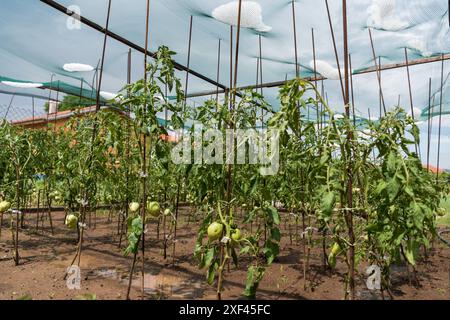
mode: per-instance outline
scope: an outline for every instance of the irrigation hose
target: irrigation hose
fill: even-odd
[[[438,237],[441,241],[449,246],[450,246],[450,241],[449,241],[445,239],[444,240],[443,234],[447,234],[450,233],[450,229],[448,229],[438,232]]]

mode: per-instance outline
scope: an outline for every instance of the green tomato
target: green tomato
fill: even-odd
[[[140,207],[140,204],[136,202],[133,202],[129,204],[129,208],[132,213],[134,213],[138,211]]]
[[[169,216],[171,213],[170,209],[166,208],[168,209],[165,209],[163,214],[165,215],[163,216]]]
[[[214,222],[210,224],[207,230],[208,237],[210,241],[214,241],[219,239],[221,236],[223,232],[223,226],[222,224],[217,222]]]
[[[447,210],[446,209],[441,207],[442,208],[438,208],[437,211],[437,215],[440,217],[442,217],[446,215],[447,214]]]
[[[241,233],[240,229],[237,229],[233,230],[231,235],[231,239],[237,242],[241,239]]]
[[[77,225],[78,221],[78,217],[77,216],[73,214],[68,214],[65,221],[65,225],[70,229],[75,229]]]
[[[11,208],[11,203],[7,201],[4,201],[0,202],[0,213],[3,213],[7,211]]]
[[[147,205],[147,210],[150,215],[154,217],[159,217],[160,213],[160,206],[158,202],[149,202]]]

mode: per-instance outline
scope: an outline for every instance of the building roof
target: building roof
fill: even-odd
[[[70,110],[60,111],[46,115],[22,119],[20,120],[11,122],[12,125],[17,126],[35,126],[41,124],[45,124],[53,122],[60,120],[69,119],[74,116],[85,115],[96,111],[96,105],[74,110]],[[178,137],[171,135],[167,135],[161,134],[160,138],[168,142],[178,142]],[[101,110],[106,109],[113,110],[122,114],[126,115],[125,113],[118,109],[106,106],[101,106]]]
[[[40,124],[44,124],[50,122],[52,122],[63,119],[68,119],[73,116],[87,114],[91,113],[96,111],[96,105],[74,110],[59,111],[55,113],[50,113],[46,115],[34,117],[27,118],[11,122],[12,125],[21,126],[33,125]],[[102,106],[101,109],[110,108],[108,107]]]
[[[442,173],[446,171],[444,169],[435,167],[436,166],[429,165],[429,171],[433,173]],[[425,164],[422,166],[426,169],[427,169],[427,165]]]

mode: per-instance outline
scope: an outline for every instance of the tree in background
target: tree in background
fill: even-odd
[[[58,106],[58,111],[75,110],[85,107],[94,105],[96,102],[95,100],[86,98],[81,98],[76,96],[70,95],[66,95],[63,99]],[[47,101],[44,106],[45,111],[48,112],[49,108],[49,104]]]

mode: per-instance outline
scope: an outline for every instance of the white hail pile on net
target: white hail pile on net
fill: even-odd
[[[43,84],[41,83],[29,83],[19,82],[5,81],[0,82],[5,85],[6,85],[18,88],[38,88],[43,87]]]
[[[328,62],[321,60],[316,60],[315,66],[316,68],[316,72],[323,76],[324,77],[330,80],[339,80],[340,78],[339,74],[339,70],[330,65]],[[313,71],[314,69],[314,61],[313,59],[310,63],[310,66]],[[341,69],[341,75],[343,78],[344,74],[344,70],[346,69]]]
[[[252,1],[243,1],[241,9],[241,26],[245,28],[249,28],[261,32],[269,32],[273,28],[263,23],[262,13],[262,9],[259,3]],[[222,5],[213,10],[212,15],[215,19],[224,23],[236,26],[238,21],[239,1],[234,1],[229,3]]]
[[[407,46],[411,49],[418,51],[419,53],[425,57],[429,57],[433,54],[432,52],[428,50],[428,47],[425,39],[421,36],[416,36],[418,37],[413,37],[408,40],[407,41]]]
[[[100,96],[106,100],[110,101],[113,100],[117,102],[121,101],[120,100],[118,97],[118,94],[113,93],[104,91],[100,91]]]
[[[369,16],[367,26],[390,31],[397,31],[402,30],[408,27],[409,23],[400,19],[396,13],[396,0],[373,0],[372,4],[369,8],[368,11]]]
[[[72,72],[89,72],[94,70],[94,67],[91,66],[86,64],[76,63],[66,63],[68,64],[64,64],[63,68],[65,71]]]

